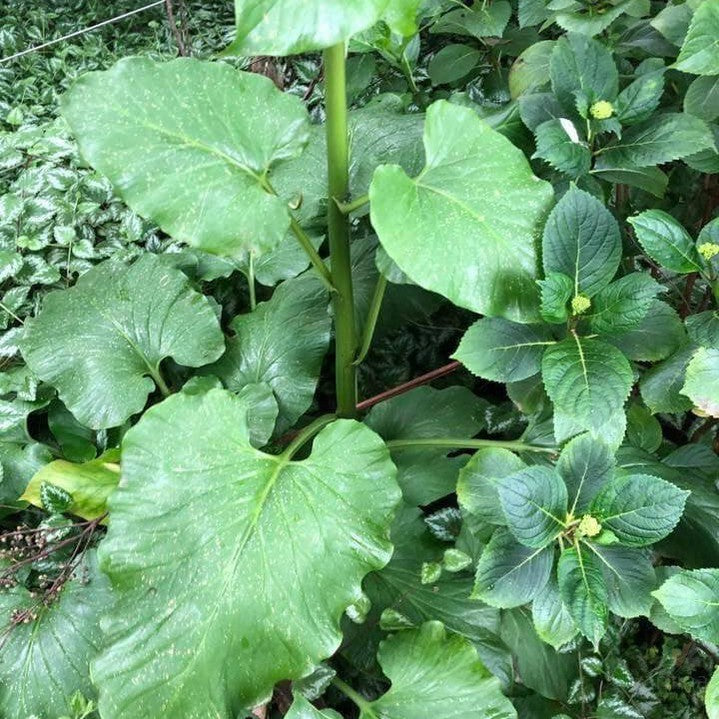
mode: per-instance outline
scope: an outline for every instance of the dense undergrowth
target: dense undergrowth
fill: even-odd
[[[655,719],[719,717],[719,687],[709,683],[719,656],[719,315],[719,152],[719,5],[718,1],[585,3],[569,0],[470,3],[367,0],[350,5],[311,0],[332,18],[326,25],[280,1],[287,17],[253,15],[247,2],[222,3],[175,1],[176,33],[161,6],[0,66],[0,625],[0,718],[144,719],[260,716],[402,718]],[[135,2],[10,2],[0,18],[0,58],[136,7]],[[342,121],[335,93],[342,66],[346,71],[350,186],[333,185],[332,168],[342,167]]]

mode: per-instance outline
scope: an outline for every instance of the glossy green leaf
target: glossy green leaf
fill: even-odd
[[[634,229],[637,239],[645,252],[653,259],[664,267],[675,272],[684,273],[695,272],[701,269],[699,256],[692,238],[678,221],[662,210],[650,209],[628,219]]]
[[[655,362],[666,359],[687,342],[687,335],[682,322],[677,312],[669,305],[663,301],[655,300],[650,307],[648,312],[636,327],[626,332],[606,338],[619,349],[631,360]]]
[[[428,65],[427,71],[433,85],[448,84],[459,80],[467,76],[474,68],[478,66],[482,58],[482,54],[476,48],[461,44],[451,44],[444,47],[432,57]]]
[[[555,407],[555,411],[578,426],[595,433],[601,433],[603,425],[621,411],[634,381],[632,370],[628,362],[618,349],[599,340],[579,338],[575,335],[551,347],[545,352],[542,362],[542,375],[547,392]],[[555,434],[557,427],[557,421],[555,416]]]
[[[669,181],[668,176],[657,167],[630,167],[622,163],[605,162],[601,156],[596,162],[591,174],[600,179],[604,179],[609,182],[637,187],[659,198],[664,197]]]
[[[354,0],[338,3],[325,0],[304,0],[299,4],[291,0],[235,0],[236,28],[236,37],[224,53],[245,56],[263,55],[278,56],[298,54],[321,49],[346,41],[352,36],[368,28],[378,21],[388,6],[388,0]],[[389,0],[390,4],[399,0]]]
[[[694,115],[708,122],[716,120],[719,116],[719,75],[714,76],[705,76],[697,77],[691,84],[687,90],[684,97],[684,111],[692,115]]]
[[[499,382],[513,382],[528,378],[540,371],[542,354],[547,347],[556,343],[544,325],[523,325],[500,318],[485,317],[475,322],[464,335],[457,350],[452,357],[458,360],[474,374],[483,378]]]
[[[433,25],[431,32],[475,37],[479,39],[491,36],[501,37],[511,16],[512,9],[510,3],[506,0],[498,0],[490,5],[479,2],[474,2],[471,8],[458,8],[446,13]]]
[[[341,719],[340,715],[332,710],[319,711],[301,694],[295,692],[293,703],[289,710],[285,715],[286,719]]]
[[[39,507],[43,507],[42,496],[43,485],[48,484],[65,490],[73,499],[67,511],[88,520],[102,516],[107,510],[107,499],[117,487],[120,477],[119,450],[109,450],[96,459],[80,464],[76,464],[63,460],[57,460],[46,465],[35,474],[20,499]]]
[[[685,321],[687,332],[691,341],[702,347],[713,348],[719,348],[719,312],[710,310],[688,316]]]
[[[65,458],[73,462],[82,462],[91,460],[96,456],[97,452],[94,440],[94,432],[80,424],[61,402],[55,400],[48,409],[48,423],[50,430],[57,441]]]
[[[692,401],[685,395],[681,393],[685,382],[686,369],[694,353],[694,346],[686,345],[679,349],[666,359],[648,370],[641,379],[639,386],[642,398],[649,409],[654,413],[663,412],[677,413],[690,410],[693,405]]]
[[[669,615],[682,629],[698,639],[715,643],[719,642],[719,569],[699,569],[690,571],[680,571],[669,578],[654,594]]]
[[[659,541],[671,533],[681,517],[686,499],[689,493],[680,489],[673,484],[654,476],[643,474],[616,477],[602,488],[595,497],[590,508],[591,514],[601,523],[603,528],[612,531],[622,545],[638,547],[646,546]]]
[[[302,462],[264,454],[250,446],[244,402],[222,389],[199,395],[176,394],[145,413],[141,421],[126,434],[123,444],[123,481],[110,500],[111,523],[101,547],[102,568],[109,574],[117,600],[105,619],[106,649],[94,665],[94,678],[100,689],[100,711],[104,717],[197,717],[211,711],[216,717],[234,718],[240,710],[266,700],[276,680],[301,677],[336,650],[341,638],[337,621],[345,608],[361,597],[360,583],[365,574],[390,560],[389,524],[400,495],[387,449],[374,433],[354,421],[337,421],[317,434],[310,457]],[[255,648],[261,644],[267,650],[257,655]]]
[[[526,92],[540,88],[549,82],[549,64],[555,41],[549,40],[544,40],[531,45],[518,56],[510,69],[508,80],[511,97],[515,99]]]
[[[23,443],[8,442],[0,441],[0,504],[13,507],[36,472],[53,459],[48,447],[37,442]]]
[[[515,473],[498,479],[497,484],[499,498],[509,530],[520,543],[531,548],[541,548],[552,542],[564,530],[564,521],[567,510],[567,489],[561,477],[552,469],[540,466],[532,466]]]
[[[546,278],[538,281],[540,288],[540,313],[544,321],[553,324],[562,324],[568,319],[569,313],[567,305],[574,294],[574,283],[571,277],[559,272],[548,272]]]
[[[591,332],[599,334],[620,334],[628,331],[639,325],[649,311],[657,295],[666,290],[649,273],[635,272],[616,280],[600,291],[593,297],[590,311],[586,316]]]
[[[632,125],[643,121],[649,118],[658,106],[664,91],[664,70],[659,70],[641,75],[631,83],[618,95],[615,105],[616,114],[622,125]]]
[[[716,668],[706,688],[705,701],[705,706],[707,713],[708,719],[719,719],[719,668]]]
[[[400,167],[391,165],[377,168],[370,189],[372,222],[387,253],[411,279],[422,286],[445,296],[456,304],[478,312],[526,322],[537,317],[538,294],[534,280],[536,269],[535,243],[540,225],[552,201],[552,187],[533,176],[524,155],[501,135],[493,130],[470,109],[439,100],[428,108],[425,130],[426,167],[415,180],[410,179]],[[522,214],[511,210],[522,205]]]
[[[536,142],[536,150],[533,156],[544,159],[554,168],[574,179],[588,173],[591,167],[591,153],[586,143],[580,139],[576,129],[569,120],[563,118],[549,120],[540,124],[535,130]]]
[[[448,635],[441,622],[427,622],[418,629],[399,632],[380,644],[378,658],[384,672],[391,682],[391,689],[360,712],[360,719],[441,719],[455,717],[483,719],[517,719],[517,714],[510,701],[502,694],[497,678],[492,676],[479,659],[475,650],[466,639],[457,635]]]
[[[686,368],[686,379],[680,392],[690,398],[696,407],[711,417],[719,417],[719,349],[715,348],[708,349],[701,346],[693,355]]]
[[[161,64],[138,57],[121,59],[110,71],[85,74],[62,100],[62,111],[77,138],[84,158],[110,179],[122,199],[139,215],[153,219],[173,238],[221,255],[237,256],[249,251],[260,253],[278,246],[291,222],[285,202],[266,191],[264,176],[275,163],[299,155],[308,138],[308,115],[298,98],[280,92],[269,79],[257,74],[239,72],[227,65],[182,58]]]
[[[552,578],[541,592],[537,595],[532,603],[532,617],[538,636],[557,650],[568,644],[578,633],[577,627],[569,611],[560,594],[557,580]]]
[[[674,67],[680,71],[701,75],[719,75],[719,0],[706,0],[700,3],[692,17],[687,34]]]
[[[621,257],[621,240],[618,223],[602,203],[590,194],[572,186],[552,211],[544,228],[543,243],[543,262],[545,273],[559,272],[573,279],[574,296],[580,294],[591,297],[608,285],[617,271]]]
[[[553,549],[549,547],[533,549],[520,544],[507,529],[500,528],[495,531],[483,552],[477,567],[475,587],[472,595],[492,606],[503,608],[517,607],[532,601],[548,582],[553,564]]]
[[[596,646],[606,631],[608,618],[607,589],[599,560],[590,550],[581,544],[564,549],[560,556],[557,570],[560,593],[580,632]]]
[[[613,613],[626,618],[649,615],[653,603],[652,592],[657,586],[657,580],[650,553],[617,545],[607,546],[592,544],[591,549],[600,561],[608,593],[608,606]]]
[[[82,424],[96,429],[117,426],[143,409],[157,382],[162,389],[161,363],[167,356],[184,366],[199,367],[217,359],[224,350],[224,339],[211,301],[192,289],[185,275],[147,252],[129,267],[112,260],[102,263],[83,275],[74,287],[47,294],[39,315],[27,323],[21,346],[23,356],[35,375],[57,388],[61,400]]]
[[[655,416],[645,407],[641,404],[636,402],[629,405],[627,411],[627,442],[632,445],[648,452],[656,452],[660,447],[663,441],[663,430],[661,425]]]
[[[230,326],[235,335],[227,340],[227,352],[216,362],[202,371],[220,378],[227,389],[237,393],[250,384],[265,383],[271,387],[279,407],[277,431],[281,432],[293,425],[310,406],[316,389],[322,363],[329,344],[331,319],[329,315],[327,293],[312,275],[307,275],[281,283],[267,302],[259,303],[253,312],[235,317]]]
[[[109,584],[106,578],[98,571],[94,553],[90,550],[72,578],[65,585],[56,600],[46,608],[21,585],[0,593],[0,611],[5,619],[13,612],[31,611],[37,614],[37,619],[7,629],[8,633],[4,635],[0,668],[0,704],[7,719],[27,719],[32,716],[45,717],[59,717],[71,713],[71,698],[76,691],[81,691],[86,698],[93,698],[96,692],[90,679],[90,663],[102,646],[102,636],[99,625],[100,617],[111,600]],[[87,582],[83,581],[83,566],[86,570]]]
[[[575,517],[586,510],[591,500],[602,486],[608,482],[613,475],[615,464],[613,454],[608,445],[599,439],[595,438],[588,434],[582,434],[572,439],[564,446],[557,462],[556,469],[566,485],[569,499],[569,512]]]

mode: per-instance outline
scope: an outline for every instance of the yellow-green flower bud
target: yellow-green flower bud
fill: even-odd
[[[590,515],[586,515],[581,518],[577,531],[580,536],[594,537],[601,533],[602,526],[597,519]]]
[[[711,242],[706,242],[699,245],[697,249],[699,253],[705,260],[709,261],[714,257],[719,254],[719,244]]]
[[[598,120],[604,120],[610,118],[614,113],[614,107],[610,102],[603,100],[594,103],[590,108],[590,113],[592,117]]]
[[[578,294],[573,298],[571,303],[572,311],[574,315],[578,315],[582,314],[588,310],[591,306],[591,302],[589,298],[582,294]]]

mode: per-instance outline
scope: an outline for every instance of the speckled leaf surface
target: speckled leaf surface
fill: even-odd
[[[99,618],[110,600],[109,582],[97,569],[94,553],[90,551],[83,561],[87,571],[87,583],[83,582],[82,568],[62,589],[58,599],[48,607],[38,609],[38,618],[29,623],[17,625],[9,631],[0,651],[0,703],[3,719],[27,719],[32,716],[45,717],[59,717],[70,713],[70,700],[75,691],[81,691],[86,698],[94,698],[95,692],[90,680],[89,664],[98,651],[102,640]],[[38,603],[23,586],[7,591],[0,592],[0,608],[4,621],[13,610],[28,610]]]
[[[353,35],[366,29],[378,21],[390,2],[394,3],[398,0],[235,0],[236,28],[236,38],[225,53],[245,56],[260,55],[284,56],[322,49],[347,40]]]
[[[424,623],[419,629],[400,632],[381,643],[378,655],[379,662],[393,686],[386,693],[361,712],[360,719],[455,719],[516,719],[517,713],[509,700],[501,693],[499,680],[490,673],[479,659],[475,650],[466,638],[448,634],[441,622]]]
[[[259,254],[280,244],[291,222],[285,202],[263,189],[264,178],[270,167],[279,161],[298,156],[308,138],[309,126],[306,110],[298,98],[281,93],[266,76],[240,72],[225,64],[182,58],[161,64],[138,56],[122,59],[108,71],[84,74],[61,101],[61,109],[78,140],[82,155],[93,167],[109,178],[118,194],[139,215],[150,218],[175,239],[220,255],[237,256],[249,250]]]
[[[354,421],[340,420],[318,433],[309,458],[300,462],[261,453],[250,445],[244,402],[225,390],[215,389],[201,395],[176,394],[148,411],[124,438],[122,484],[109,500],[112,521],[100,551],[103,570],[109,574],[118,599],[103,623],[108,648],[94,664],[94,678],[100,689],[100,711],[104,719],[204,719],[211,717],[229,719],[266,698],[277,680],[302,677],[337,649],[340,641],[339,618],[346,607],[360,598],[360,582],[366,573],[381,568],[390,558],[389,526],[400,495],[387,449],[376,434]]]
[[[699,409],[711,417],[719,417],[719,349],[700,347],[696,351],[687,365],[685,382],[681,390],[682,394],[687,395]]]
[[[205,369],[207,373],[217,375],[228,389],[238,393],[249,384],[265,383],[272,388],[279,407],[279,414],[276,427],[280,432],[292,425],[310,406],[317,384],[323,359],[329,344],[331,319],[329,314],[327,293],[312,275],[308,275],[281,283],[269,301],[259,304],[253,312],[237,316],[230,325],[236,335],[227,341],[227,351],[218,362]]]
[[[383,247],[400,268],[417,284],[443,295],[458,305],[486,315],[501,315],[513,320],[526,322],[538,319],[537,256],[536,243],[553,200],[552,187],[534,176],[523,153],[469,109],[438,100],[427,111],[424,139],[427,164],[416,179],[411,179],[398,165],[385,165],[377,168],[370,187],[371,218]]]
[[[132,415],[142,410],[156,385],[148,375],[157,376],[159,365],[164,358],[171,357],[180,365],[199,367],[217,359],[224,351],[224,339],[214,310],[208,298],[194,291],[185,275],[149,252],[129,267],[112,260],[98,265],[81,277],[74,287],[47,294],[38,317],[27,322],[21,348],[25,360],[36,375],[56,388],[65,405],[82,424],[95,429],[118,426]]]

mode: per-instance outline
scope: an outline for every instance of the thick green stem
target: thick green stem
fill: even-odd
[[[384,275],[380,274],[377,281],[364,327],[362,344],[358,355],[353,364],[359,365],[365,358],[370,348],[383,300],[387,284],[387,280]]]
[[[322,429],[327,425],[336,419],[335,415],[329,414],[318,418],[301,430],[288,446],[285,449],[281,456],[286,461],[290,461],[296,452],[317,434]]]
[[[558,448],[524,443],[520,441],[510,441],[479,439],[445,438],[421,438],[419,439],[411,439],[391,440],[386,443],[390,449],[399,449],[429,447],[464,449],[479,449],[489,447],[509,449],[516,452],[529,451],[553,454],[559,451]]]
[[[336,291],[332,295],[335,324],[335,360],[337,412],[340,417],[353,418],[356,414],[356,368],[354,364],[357,349],[351,268],[349,219],[333,201],[328,204],[328,232],[331,264],[332,282]],[[344,42],[324,50],[328,177],[328,192],[330,197],[342,203],[347,199],[349,180],[349,157]]]
[[[348,215],[357,210],[369,204],[369,195],[366,194],[346,203],[335,199],[335,201],[340,210],[343,214]]]
[[[163,397],[169,397],[172,393],[170,389],[165,381],[160,369],[159,364],[156,368],[148,367],[150,375],[155,382]]]
[[[338,677],[332,678],[332,684],[336,687],[352,701],[361,711],[366,718],[374,718],[377,716],[372,706],[371,702],[366,699]]]
[[[249,265],[247,277],[249,290],[250,306],[252,311],[254,311],[257,303],[256,296],[256,291],[254,269],[254,254],[250,253],[249,258]]]

